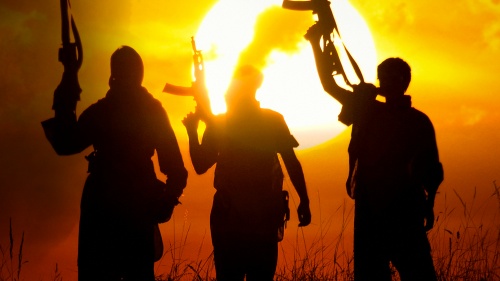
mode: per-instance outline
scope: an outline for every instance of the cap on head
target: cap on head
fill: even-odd
[[[379,79],[382,84],[382,80],[400,80],[395,82],[399,82],[404,92],[408,87],[411,80],[411,69],[408,63],[400,58],[389,58],[380,63],[377,69]]]
[[[111,77],[110,79],[119,84],[136,85],[141,85],[143,80],[144,72],[144,68],[142,60],[139,54],[132,48],[128,46],[121,46],[112,54],[111,59]]]
[[[254,67],[250,65],[245,65],[237,68],[233,75],[232,80],[226,93],[226,102],[232,104],[237,104],[248,101],[255,100],[255,95],[257,90],[261,85],[263,81],[263,75],[261,71]]]
[[[255,87],[256,89],[260,87],[263,81],[263,76],[262,72],[253,66],[249,65],[244,65],[236,69],[233,75],[233,80],[239,80],[250,86],[250,85]]]

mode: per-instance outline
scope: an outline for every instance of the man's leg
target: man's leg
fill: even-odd
[[[278,255],[278,242],[265,242],[263,243],[250,243],[246,245],[248,250],[247,253],[249,254],[246,256],[247,262],[247,281],[272,281],[276,270]]]
[[[384,227],[379,223],[376,216],[364,205],[356,201],[354,224],[354,281],[391,281],[391,276],[387,241]]]
[[[354,246],[354,281],[391,281],[391,274],[389,260],[386,252],[386,248],[382,241],[375,239],[368,233],[359,233],[359,230],[357,234],[355,231]]]
[[[220,241],[214,244],[214,261],[216,273],[216,277],[218,281],[243,281],[244,279],[245,271],[242,256],[244,256],[243,250],[239,244],[233,241],[229,240],[224,242]]]
[[[391,260],[398,271],[402,281],[417,281],[422,280],[429,281],[433,281],[437,280],[434,266],[431,254],[431,250],[429,242],[424,229],[423,228],[407,230],[399,236],[401,237],[394,246],[394,256]]]

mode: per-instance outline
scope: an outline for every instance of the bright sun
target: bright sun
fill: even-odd
[[[285,118],[292,133],[299,142],[301,149],[320,144],[336,136],[346,128],[336,120],[341,106],[323,91],[316,71],[313,54],[308,43],[303,37],[308,27],[315,23],[312,12],[292,11],[281,8],[282,0],[258,0],[246,1],[220,0],[205,17],[196,35],[197,46],[204,54],[207,86],[209,90],[213,113],[225,112],[224,94],[234,69],[238,64],[246,63],[261,68],[265,76],[264,83],[256,95],[262,107],[270,108],[281,113]],[[347,0],[333,0],[331,5],[344,42],[362,69],[365,80],[371,82],[375,81],[376,54],[372,38],[366,23]],[[352,83],[357,83],[353,72],[348,74]]]

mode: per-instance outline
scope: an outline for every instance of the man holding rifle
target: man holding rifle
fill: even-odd
[[[72,19],[73,30],[77,43],[69,43],[68,0],[61,0],[63,23],[63,46],[58,57],[65,67],[62,81],[55,91],[53,107],[56,116],[41,123],[47,138],[58,155],[70,155],[79,153],[93,145],[94,151],[87,157],[89,173],[82,194],[79,230],[78,253],[78,281],[103,280],[154,281],[154,262],[162,256],[162,247],[156,248],[155,233],[158,229],[158,223],[168,221],[186,184],[187,174],[175,136],[166,113],[162,106],[142,85],[144,70],[142,59],[133,48],[126,46],[119,47],[111,56],[111,74],[109,80],[109,90],[105,97],[90,106],[77,118],[76,107],[80,92],[77,73],[82,57],[81,44]],[[160,169],[167,177],[166,183],[157,180],[151,157],[157,152]]]
[[[298,207],[299,226],[307,226],[311,220],[308,195],[302,168],[293,150],[298,144],[291,134],[282,115],[269,109],[263,109],[255,99],[255,95],[262,82],[263,74],[252,66],[242,66],[236,70],[226,95],[227,113],[210,117],[200,145],[197,132],[199,117],[192,112],[183,121],[188,133],[191,159],[196,172],[201,175],[216,163],[214,185],[217,191],[214,196],[210,220],[216,275],[218,281],[236,281],[240,280],[269,281],[273,280],[278,258],[278,243],[283,237],[282,229],[288,208],[287,203],[287,193],[282,190],[283,175],[277,154],[281,155],[291,180],[300,198],[300,203]]]
[[[432,228],[434,223],[433,209],[436,192],[443,179],[443,170],[439,160],[433,125],[427,116],[411,106],[411,97],[405,94],[411,79],[411,70],[408,64],[400,58],[389,58],[382,62],[377,68],[380,88],[364,83],[353,85],[353,93],[337,85],[332,75],[333,69],[329,55],[321,49],[320,41],[325,29],[318,23],[308,30],[306,37],[310,42],[314,53],[319,76],[324,90],[343,105],[339,120],[345,124],[353,126],[351,140],[349,146],[349,176],[346,184],[347,192],[355,201],[354,242],[354,273],[356,281],[364,281],[391,280],[390,262],[397,268],[402,281],[415,280],[436,280],[436,276],[426,232]],[[385,103],[375,100],[377,94],[386,98]]]

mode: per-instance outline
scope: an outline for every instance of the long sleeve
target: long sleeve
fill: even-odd
[[[207,127],[203,135],[201,145],[198,140],[198,135],[196,131],[189,134],[189,145],[191,160],[195,170],[199,174],[203,174],[211,167],[216,163],[217,159],[218,151],[216,141],[217,135],[212,125]]]
[[[165,111],[161,110],[160,116],[157,129],[158,135],[156,149],[158,156],[160,171],[166,175],[167,175],[167,184],[168,188],[173,188],[180,191],[186,186],[188,173],[185,167],[176,137]]]
[[[421,140],[420,138],[421,148],[418,152],[414,161],[414,172],[428,194],[431,196],[435,195],[439,186],[444,178],[444,174],[442,165],[439,159],[438,151],[434,129],[430,120],[426,116],[422,126]]]
[[[42,124],[46,137],[58,155],[72,155],[80,152],[91,145],[89,138],[85,135],[85,129],[89,121],[84,111],[77,122],[76,116],[74,114],[62,115],[43,121]]]

